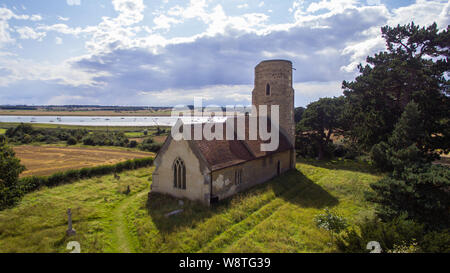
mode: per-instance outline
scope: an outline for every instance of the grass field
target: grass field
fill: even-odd
[[[6,130],[7,129],[0,128],[0,135],[3,134],[5,134]]]
[[[45,176],[60,171],[107,164],[113,164],[133,158],[140,158],[154,156],[154,153],[144,152],[140,152],[133,150],[102,148],[93,148],[92,146],[88,148],[83,147],[45,146],[41,145],[37,146],[31,145],[22,145],[13,147],[17,157],[20,158],[22,164],[26,166],[27,170],[22,173],[21,176],[28,176],[32,175]]]
[[[347,218],[351,225],[373,214],[373,207],[364,201],[363,192],[369,189],[369,183],[376,181],[381,176],[371,172],[370,167],[362,163],[346,162],[334,162],[326,163],[310,161],[297,163],[297,171],[291,171],[269,182],[235,196],[231,199],[222,201],[216,206],[210,208],[185,200],[183,213],[168,218],[164,217],[165,213],[180,208],[176,200],[166,196],[154,195],[147,204],[152,168],[146,168],[122,173],[120,181],[115,180],[112,175],[84,180],[71,184],[41,190],[26,195],[17,207],[0,212],[0,252],[66,252],[66,242],[75,240],[81,243],[81,252],[325,252],[336,251],[331,244],[328,232],[318,229],[312,219],[327,206]],[[75,228],[78,235],[68,238],[65,234],[67,222],[66,210],[72,208]],[[128,196],[122,192],[130,184],[131,192]]]

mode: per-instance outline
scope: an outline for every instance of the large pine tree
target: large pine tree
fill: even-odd
[[[423,136],[418,140],[420,149],[427,152],[433,152],[437,149],[448,152],[450,145],[450,102],[448,89],[450,82],[448,78],[450,65],[448,61],[450,42],[449,26],[446,30],[439,31],[435,23],[427,28],[417,26],[413,23],[407,25],[394,27],[385,26],[381,29],[382,35],[387,45],[387,51],[381,52],[372,57],[367,57],[367,66],[359,65],[360,75],[352,82],[343,82],[344,93],[348,102],[345,115],[350,129],[350,136],[360,144],[362,148],[369,150],[375,144],[388,139],[405,107],[411,100],[417,103],[423,122]]]

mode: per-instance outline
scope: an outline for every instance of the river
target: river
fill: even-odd
[[[180,117],[184,121],[182,122],[193,123],[204,122],[210,120],[210,117],[182,117],[160,116],[0,116],[0,122],[17,123],[26,123],[49,124],[66,125],[89,126],[173,126]],[[224,121],[224,117],[216,117],[213,121]]]

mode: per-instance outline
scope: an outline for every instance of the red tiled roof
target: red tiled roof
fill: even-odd
[[[229,128],[222,123],[215,123],[223,126],[223,140],[208,140],[204,139],[198,140],[191,140],[198,149],[213,170],[215,170],[227,167],[248,161],[267,156],[271,154],[280,152],[292,149],[292,147],[285,135],[279,132],[279,147],[274,151],[261,151],[261,144],[270,142],[270,140],[264,141],[259,138],[259,132],[256,140],[249,140],[249,120],[254,118],[245,117],[245,140],[237,140],[237,133],[241,133],[237,129],[236,122],[237,118],[233,118],[234,126],[234,140],[226,140],[226,131]],[[194,138],[194,125],[191,125],[192,138]],[[268,118],[268,130],[270,130],[270,121]],[[206,124],[207,123],[202,123],[202,130]]]

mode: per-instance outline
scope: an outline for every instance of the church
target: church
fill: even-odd
[[[241,137],[216,139],[185,139],[175,140],[170,134],[154,160],[155,168],[152,179],[151,191],[170,195],[179,198],[185,198],[199,201],[207,205],[217,202],[258,184],[263,183],[295,167],[295,151],[294,90],[292,84],[292,62],[287,60],[266,60],[259,63],[255,68],[254,88],[252,92],[252,104],[257,111],[263,105],[267,105],[267,122],[270,121],[271,106],[278,105],[279,109],[279,128],[270,128],[270,122],[267,126],[269,130],[277,129],[279,135],[277,148],[271,151],[265,151],[261,145],[268,142],[260,137],[253,138],[249,136],[250,125],[255,118],[255,113],[241,117],[245,125],[244,135],[238,131],[235,126],[226,126],[222,134],[241,135]],[[227,123],[237,124],[239,117],[229,117]],[[193,125],[187,129],[194,130]]]

